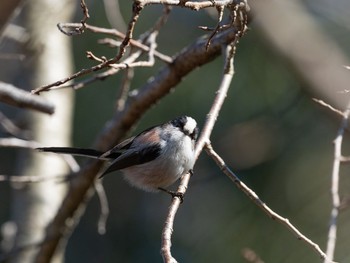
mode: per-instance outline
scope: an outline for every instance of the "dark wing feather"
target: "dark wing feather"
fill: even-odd
[[[159,156],[161,152],[161,148],[160,146],[155,144],[147,147],[138,151],[132,151],[126,152],[122,154],[114,161],[112,163],[103,173],[100,177],[100,178],[104,176],[106,174],[114,171],[123,169],[132,166],[142,164],[148,162],[149,162],[155,159]]]
[[[117,145],[113,147],[113,148],[106,152],[101,155],[101,158],[113,158],[116,153],[119,155],[117,157],[123,153],[126,150],[130,148],[135,139],[137,140],[147,133],[154,133],[153,130],[155,126],[153,126],[141,132],[137,135],[124,140]]]
[[[135,137],[131,137],[123,141],[117,145],[115,146],[110,150],[106,152],[101,155],[101,158],[117,158],[127,149],[129,149]]]

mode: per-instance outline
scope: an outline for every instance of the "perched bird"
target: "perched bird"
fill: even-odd
[[[165,189],[176,181],[184,174],[192,171],[195,162],[194,147],[198,134],[198,129],[196,121],[192,118],[187,116],[181,116],[163,124],[149,128],[135,136],[125,140],[106,152],[101,152],[96,150],[66,147],[53,147],[37,148],[41,151],[85,156],[110,161],[109,165],[100,177],[108,173],[118,170],[122,171],[126,179],[132,185],[143,190],[153,192],[159,190],[163,190],[170,193],[173,193]]]

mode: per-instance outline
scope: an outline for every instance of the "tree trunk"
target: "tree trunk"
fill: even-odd
[[[70,38],[58,31],[56,26],[57,22],[65,22],[71,20],[75,6],[75,1],[32,0],[27,2],[25,25],[31,38],[30,43],[30,48],[34,55],[29,72],[30,80],[29,87],[33,88],[56,81],[71,74],[73,69]],[[26,184],[15,184],[13,190],[12,217],[14,225],[17,230],[15,235],[13,251],[15,256],[11,258],[11,262],[33,262],[39,245],[43,240],[45,229],[59,208],[66,191],[66,184],[55,180],[46,180],[40,183]],[[55,113],[51,116],[33,112],[28,113],[29,129],[32,133],[33,139],[47,146],[70,146],[73,103],[73,92],[68,90],[50,92],[42,95],[55,104]],[[34,176],[38,175],[55,176],[69,173],[69,168],[60,156],[37,153],[32,151],[24,158],[24,162],[20,169],[22,174]],[[57,252],[52,262],[63,262],[64,244]],[[38,244],[22,250],[19,249],[31,244]]]

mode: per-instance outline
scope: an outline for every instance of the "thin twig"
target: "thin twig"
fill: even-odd
[[[43,175],[45,176],[32,175],[34,176],[28,175],[0,175],[0,182],[22,183],[39,183],[52,180],[56,180],[60,182],[66,182],[71,176],[72,178],[72,174],[62,174],[58,175],[50,176]]]
[[[342,117],[344,117],[344,112],[341,111],[335,108],[329,104],[326,103],[322,100],[314,98],[312,98],[313,101],[322,106],[330,110],[338,115]]]
[[[132,68],[127,68],[124,72],[124,73],[123,77],[121,81],[121,85],[118,91],[118,93],[116,103],[116,107],[117,111],[122,111],[124,108],[127,100],[131,85],[131,81],[134,76],[134,69]]]
[[[87,24],[86,25],[86,30],[89,30],[94,33],[98,33],[111,35],[117,37],[121,39],[125,39],[125,34],[115,29],[110,29],[98,27]],[[138,48],[142,50],[148,52],[150,48],[146,45],[145,45],[138,40],[130,39],[130,45]],[[160,51],[155,51],[155,57],[156,57],[163,61],[167,63],[171,63],[172,62],[172,58],[159,52]],[[120,46],[120,42],[115,42],[111,40],[100,40],[100,43],[107,43],[113,46]],[[79,25],[80,24],[74,23],[67,23],[66,26],[69,27],[75,27]]]
[[[210,43],[212,39],[215,35],[216,34],[217,34],[220,29],[220,25],[222,21],[224,12],[224,6],[220,6],[218,7],[217,8],[218,16],[218,20],[217,25],[211,34],[208,38],[206,46],[206,49],[208,49],[210,45]]]
[[[272,219],[277,221],[288,228],[298,239],[303,241],[318,253],[322,259],[326,260],[327,263],[332,263],[335,262],[328,258],[326,254],[321,250],[319,246],[304,235],[292,224],[290,222],[288,219],[281,216],[275,212],[269,207],[259,198],[257,194],[241,181],[230,169],[225,163],[223,159],[215,152],[210,143],[206,144],[206,151],[211,158],[215,161],[222,171],[226,175],[234,182],[237,187],[241,190],[261,209]]]
[[[28,131],[20,128],[11,120],[4,114],[0,111],[0,124],[7,133],[15,137],[27,138],[28,136]]]
[[[80,3],[80,5],[82,9],[84,15],[82,19],[78,25],[74,27],[66,27],[64,23],[58,23],[57,26],[60,31],[64,34],[68,36],[74,36],[82,34],[85,30],[86,21],[90,18],[89,11],[87,6],[85,2],[85,0],[81,0]]]
[[[106,78],[116,74],[122,69],[127,69],[137,67],[150,67],[154,65],[156,53],[158,53],[158,56],[162,58],[165,62],[169,63],[173,62],[171,58],[159,53],[155,50],[156,46],[155,38],[159,29],[163,26],[167,19],[169,14],[170,10],[169,8],[164,8],[163,15],[160,17],[152,28],[141,36],[141,40],[138,41],[148,42],[149,46],[144,45],[144,44],[137,41],[131,41],[131,43],[139,43],[142,48],[139,48],[143,51],[148,51],[148,61],[135,61],[144,53],[140,51],[133,52],[126,58],[118,64],[110,64],[109,67],[112,67],[104,72],[103,72],[79,82],[74,83],[69,85],[64,85],[53,86],[43,91],[55,90],[60,89],[67,88],[71,88],[76,90],[82,88],[91,83],[97,80],[103,80]],[[87,54],[90,59],[93,59],[101,63],[105,63],[105,59],[98,58],[89,51],[88,50]],[[117,32],[119,31],[113,30],[110,32]],[[92,27],[87,25],[86,27],[88,28]],[[99,28],[94,28],[99,31]]]
[[[218,7],[232,5],[236,5],[243,2],[244,1],[236,0],[218,0],[214,1],[212,0],[197,2],[199,1],[194,1],[174,0],[138,0],[141,4],[145,6],[147,5],[160,4],[172,6],[176,6],[188,8],[197,11],[201,9],[212,7]]]
[[[105,192],[102,182],[102,180],[96,180],[95,183],[95,189],[99,199],[100,203],[101,210],[97,226],[98,232],[100,235],[104,235],[106,232],[106,225],[109,214],[109,210],[108,199]]]
[[[332,203],[332,207],[330,219],[330,223],[327,242],[327,251],[326,249],[327,258],[333,260],[336,245],[337,229],[337,220],[339,212],[340,201],[339,192],[339,173],[340,165],[342,161],[342,149],[341,151],[342,145],[343,137],[345,130],[347,126],[350,113],[350,101],[346,109],[342,114],[343,118],[335,140],[334,141],[334,157],[332,173],[332,183],[331,187]]]
[[[33,94],[38,94],[41,92],[46,91],[52,87],[61,85],[69,81],[84,75],[109,67],[109,65],[115,63],[121,59],[126,51],[126,49],[130,42],[136,22],[138,19],[143,6],[135,2],[133,5],[133,12],[132,17],[128,25],[128,29],[126,34],[120,46],[118,54],[113,58],[109,59],[104,62],[92,67],[87,69],[83,69],[77,72],[70,76],[55,82],[38,88],[32,91]]]

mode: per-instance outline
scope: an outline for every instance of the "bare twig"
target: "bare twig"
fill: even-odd
[[[0,126],[2,126],[5,131],[11,135],[16,137],[27,138],[28,131],[20,128],[11,120],[0,111]]]
[[[326,253],[328,258],[333,260],[335,251],[337,232],[337,221],[339,210],[340,203],[339,190],[339,172],[340,164],[342,160],[342,152],[341,152],[343,136],[346,128],[347,128],[348,121],[350,113],[350,101],[346,110],[342,113],[343,117],[336,139],[334,141],[334,157],[332,173],[332,184],[331,188],[332,202],[332,207],[330,219],[330,225],[328,235],[327,245],[327,249]]]
[[[236,5],[243,2],[244,1],[236,0],[219,0],[215,1],[211,0],[198,2],[199,1],[194,1],[174,0],[138,0],[143,6],[155,4],[160,4],[172,6],[176,6],[188,8],[197,11],[201,9],[212,7],[219,7],[231,5]]]
[[[86,27],[85,26],[87,19],[90,18],[89,11],[85,2],[85,0],[81,0],[80,3],[84,16],[79,25],[75,27],[66,27],[64,23],[58,23],[57,26],[60,31],[64,34],[68,36],[73,36],[78,35],[83,33]],[[68,29],[70,30],[65,30]]]
[[[94,33],[99,33],[111,35],[117,37],[121,39],[125,39],[125,34],[115,29],[110,29],[102,28],[86,24],[86,30],[89,30]],[[142,50],[148,52],[150,48],[146,45],[137,40],[130,39],[130,45],[138,48]],[[172,58],[161,53],[157,51],[155,51],[155,57],[156,57],[163,61],[167,63],[171,63],[172,62]],[[120,46],[121,42],[116,42],[115,40],[105,39],[106,40],[101,40],[98,42],[103,43],[107,43],[113,46]],[[65,24],[68,26],[75,27],[79,24],[74,23]]]
[[[10,105],[23,108],[33,109],[41,112],[50,114],[54,113],[54,105],[45,99],[41,97],[36,96],[14,86],[8,83],[0,82],[0,101],[1,101]]]
[[[216,35],[218,31],[219,32],[221,26],[220,25],[222,21],[224,12],[224,6],[220,6],[218,8],[217,6],[218,18],[217,26],[216,27],[208,38],[206,48],[207,49],[209,48],[211,40],[215,35],[215,33]],[[204,27],[201,28],[204,29]]]
[[[109,65],[115,63],[121,59],[126,51],[126,49],[130,42],[136,22],[138,19],[143,6],[136,2],[133,5],[133,12],[132,17],[128,25],[128,29],[126,34],[120,46],[118,54],[113,58],[107,60],[97,65],[87,69],[83,69],[79,71],[68,77],[58,81],[38,88],[32,91],[33,94],[38,94],[41,92],[46,91],[52,87],[61,85],[69,81],[84,75],[109,67]]]
[[[319,246],[304,235],[292,224],[290,222],[288,219],[281,216],[275,212],[269,207],[259,198],[257,194],[241,181],[230,169],[225,163],[223,159],[215,152],[210,143],[206,144],[206,151],[211,158],[215,161],[222,171],[226,175],[233,181],[238,188],[242,191],[261,209],[272,219],[277,221],[283,225],[296,236],[298,240],[302,240],[303,241],[320,255],[320,257],[328,263],[333,261],[327,257],[327,255],[321,250]]]
[[[209,140],[211,133],[225,98],[234,73],[234,57],[236,45],[238,43],[239,37],[243,35],[244,29],[239,28],[232,42],[225,46],[226,57],[225,61],[223,78],[209,113],[208,114],[206,123],[196,145],[195,152],[196,160],[203,149],[203,148]],[[172,257],[171,252],[171,238],[175,216],[181,202],[180,198],[174,197],[170,206],[163,230],[162,235],[161,254],[164,262],[169,263],[176,262],[175,258]],[[180,184],[177,190],[178,193],[185,194],[189,183],[190,173],[188,173],[182,176]],[[210,46],[207,41],[206,46],[207,50]],[[242,32],[242,35],[237,33]]]
[[[154,65],[154,57],[157,57],[161,60],[167,63],[172,63],[172,58],[162,54],[155,50],[156,46],[155,43],[155,39],[151,41],[150,37],[154,38],[155,36],[150,35],[154,33],[159,30],[161,26],[163,26],[166,21],[170,11],[170,9],[165,6],[163,14],[157,21],[150,31],[148,31],[141,36],[141,40],[136,41],[131,39],[130,42],[131,46],[139,48],[141,50],[136,52],[131,52],[132,55],[130,55],[118,64],[111,64],[109,69],[104,72],[95,75],[82,81],[78,82],[69,85],[65,85],[53,86],[45,91],[67,88],[71,88],[76,90],[82,88],[91,83],[97,80],[103,80],[106,78],[118,73],[122,69],[128,69],[136,67],[145,67]],[[125,37],[125,35],[116,30],[112,29],[112,30],[90,26],[91,25],[86,25],[86,28],[94,32],[105,33],[115,35],[118,37]],[[149,55],[149,60],[145,61],[135,62],[143,53],[139,51],[147,51]],[[104,62],[105,58],[101,59],[95,56],[90,52],[88,52],[88,57],[100,62]],[[116,40],[108,40],[107,43],[120,46],[121,42],[116,43]],[[145,44],[140,42],[154,42],[152,46],[143,45]],[[71,25],[75,26],[76,24]]]
[[[85,0],[81,0],[80,4],[83,11],[84,16],[82,20],[81,21],[82,24],[84,25],[86,22],[89,17],[90,19],[89,11],[85,2]]]
[[[124,75],[121,82],[121,86],[118,91],[118,93],[119,93],[117,97],[116,108],[118,111],[122,111],[124,109],[129,92],[131,84],[131,79],[133,78],[134,74],[134,70],[133,68],[129,68],[124,71]]]
[[[97,226],[98,232],[100,235],[104,235],[106,232],[106,225],[109,213],[109,210],[108,199],[105,192],[102,182],[102,180],[96,180],[95,183],[95,189],[99,199],[100,203],[101,211]]]
[[[196,160],[205,145],[209,140],[211,133],[221,108],[225,99],[234,73],[233,64],[234,46],[228,45],[226,49],[226,59],[222,81],[218,89],[217,94],[215,98],[209,113],[208,113],[206,122],[196,145],[195,152]],[[173,231],[173,227],[175,216],[181,202],[180,198],[174,197],[170,206],[166,220],[163,228],[162,235],[161,253],[163,258],[163,262],[170,263],[177,261],[172,257],[171,252],[171,236]],[[188,186],[190,177],[190,173],[186,173],[181,179],[181,181],[177,191],[179,193],[185,194]],[[235,38],[234,44],[237,40]]]
[[[62,174],[58,175],[50,176],[43,175],[45,176],[32,175],[34,176],[20,175],[0,175],[0,182],[22,183],[39,183],[52,180],[56,180],[60,182],[65,182],[68,178],[72,176],[72,174]]]
[[[338,115],[342,117],[344,117],[344,113],[341,111],[335,108],[329,104],[326,103],[322,100],[314,98],[312,98],[313,101],[322,106],[330,110]]]

